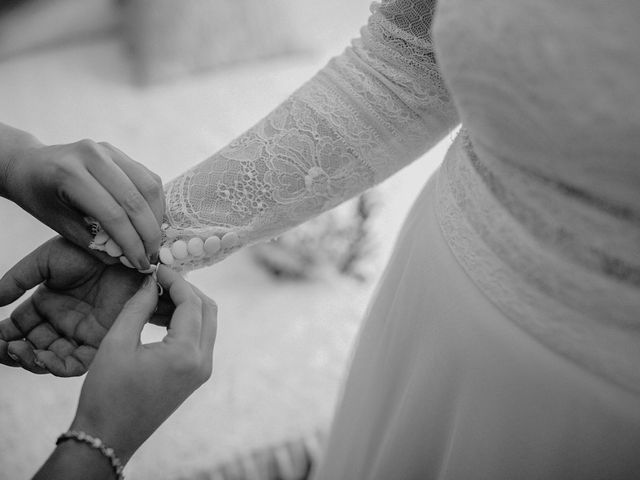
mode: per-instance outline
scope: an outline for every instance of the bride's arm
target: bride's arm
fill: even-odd
[[[373,5],[368,23],[361,31],[361,37],[260,122],[220,151],[175,179],[165,186],[167,208],[161,260],[180,270],[193,269],[216,262],[245,245],[270,238],[348,199],[381,181],[425,152],[457,124],[457,114],[443,83],[434,55],[430,32],[436,1],[389,0]]]

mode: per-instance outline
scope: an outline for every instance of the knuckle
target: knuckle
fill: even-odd
[[[150,178],[146,179],[139,187],[143,195],[148,198],[157,199],[163,196],[163,192],[162,185],[161,181],[157,181],[151,174]]]
[[[47,174],[58,181],[58,183],[66,182],[71,177],[75,176],[78,172],[78,168],[81,168],[79,159],[77,153],[72,151],[65,151],[59,156],[55,162],[50,162],[48,165],[49,168]]]
[[[86,154],[96,154],[99,150],[99,145],[94,141],[90,139],[82,139],[74,144],[79,152]]]
[[[163,182],[161,176],[153,172],[150,172],[150,174],[154,182],[159,186],[161,191],[162,191]]]
[[[59,200],[64,204],[68,205],[75,206],[73,201],[72,194],[70,190],[67,182],[63,176],[57,182],[57,189],[56,193]]]
[[[144,208],[146,202],[143,196],[135,189],[130,189],[132,190],[127,191],[125,195],[122,199],[122,205],[127,212],[134,213],[140,213]]]
[[[117,205],[106,206],[102,218],[97,219],[102,223],[105,224],[115,224],[120,225],[126,221],[127,217],[124,211]]]
[[[81,157],[83,161],[95,164],[100,163],[106,162],[109,156],[105,154],[103,146],[90,139],[85,139],[77,142],[77,152]]]
[[[201,305],[195,300],[190,299],[184,304],[183,308],[185,308],[185,315],[191,318],[196,318],[202,315],[202,309]]]
[[[171,366],[173,371],[182,376],[198,376],[201,365],[200,364],[199,355],[197,350],[194,346],[188,345],[183,345],[178,352],[176,352],[172,360]]]

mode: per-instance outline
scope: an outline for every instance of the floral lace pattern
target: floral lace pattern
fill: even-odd
[[[211,254],[177,259],[173,264],[174,268],[184,270],[211,264],[245,245],[270,238],[364,191],[415,159],[440,140],[457,122],[457,115],[437,68],[430,36],[430,28],[435,2],[410,2],[406,0],[388,0],[372,6],[372,14],[359,39],[259,123],[219,152],[169,183],[165,188],[167,204],[164,246],[170,248],[176,240],[203,239],[235,232],[238,241]]]
[[[430,35],[435,5],[434,1],[388,0],[372,6],[372,14],[359,39],[257,125],[215,155],[166,185],[167,218],[165,247],[176,251],[176,269],[187,270],[214,263],[242,246],[274,236],[367,189],[410,162],[442,138],[457,122],[457,113],[440,75]],[[640,386],[640,351],[637,346],[637,316],[640,306],[638,292],[637,233],[608,215],[581,203],[575,193],[508,166],[476,157],[464,132],[450,150],[438,175],[438,214],[444,236],[469,276],[506,315],[546,346],[599,375],[636,392]],[[185,255],[192,241],[194,250],[205,254]]]

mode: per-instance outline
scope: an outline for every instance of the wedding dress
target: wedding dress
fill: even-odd
[[[639,13],[637,4],[630,0],[614,15],[595,2],[536,0],[443,0],[436,13],[434,0],[387,0],[372,6],[372,14],[357,40],[264,119],[225,148],[166,185],[167,210],[161,259],[181,271],[210,265],[243,246],[272,237],[378,183],[425,152],[462,121],[463,127],[437,173],[429,180],[406,221],[385,274],[372,301],[358,341],[326,451],[314,477],[324,479],[503,479],[640,478],[640,166],[638,162],[640,110],[636,83],[618,83],[616,75],[637,79],[636,29],[629,11]],[[585,25],[594,17],[609,34],[605,43]],[[590,90],[596,83],[611,89]],[[598,55],[597,69],[589,55]]]

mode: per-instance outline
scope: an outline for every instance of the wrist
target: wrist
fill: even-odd
[[[33,480],[84,480],[88,478],[95,480],[112,480],[116,478],[114,470],[108,459],[99,451],[84,443],[69,440],[58,444],[51,455],[39,470],[33,478]]]
[[[111,422],[109,419],[99,420],[95,418],[89,418],[77,414],[69,428],[70,431],[81,431],[87,434],[100,439],[107,446],[113,449],[117,458],[121,461],[125,466],[138,448],[129,433],[129,429],[119,429],[115,421]]]
[[[0,146],[0,196],[15,202],[17,201],[17,194],[20,190],[19,179],[16,178],[16,173],[20,164],[24,161],[25,157],[30,154],[35,150],[44,146],[36,137],[26,132],[10,127],[4,126],[0,124],[0,139],[2,143]]]

